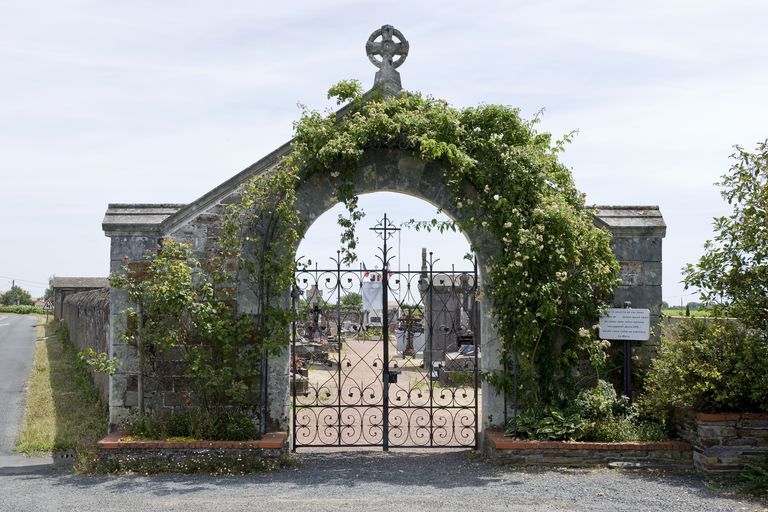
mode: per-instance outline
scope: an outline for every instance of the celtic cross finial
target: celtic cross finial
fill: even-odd
[[[385,25],[373,32],[366,43],[366,54],[373,65],[380,69],[375,76],[374,86],[389,94],[399,94],[402,89],[399,72],[395,69],[404,63],[409,51],[409,44],[400,31],[389,25]]]

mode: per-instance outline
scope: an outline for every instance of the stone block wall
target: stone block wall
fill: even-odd
[[[574,467],[599,467],[617,463],[636,465],[644,467],[664,467],[691,468],[691,445],[685,442],[675,441],[649,442],[625,442],[613,443],[519,440],[507,437],[497,431],[485,432],[484,449],[486,456],[495,463],[523,466]]]
[[[239,199],[238,191],[248,178],[269,171],[290,149],[290,142],[188,205],[158,204],[110,204],[102,226],[112,242],[111,271],[120,271],[124,256],[131,261],[142,260],[147,249],[156,248],[161,238],[167,236],[189,244],[198,260],[205,261],[219,236],[226,206]],[[661,300],[661,243],[667,229],[657,206],[600,206],[594,207],[595,223],[613,233],[613,248],[622,267],[622,286],[616,291],[615,302],[618,306],[630,300],[634,308],[650,308],[653,327],[658,323]],[[423,161],[410,151],[397,149],[368,150],[354,172],[355,194],[385,191],[404,193],[419,197],[460,220],[461,214],[451,203],[452,196],[444,181],[440,163]],[[137,371],[135,350],[123,344],[118,338],[127,304],[124,292],[118,290],[111,293],[111,355],[121,358],[120,370],[110,381],[110,427],[115,428],[134,402],[133,379]],[[269,429],[288,429],[290,416],[288,371],[289,355],[286,350],[281,356],[270,358],[262,391]],[[299,184],[297,191],[299,214],[303,225],[309,227],[321,215],[336,203],[336,183],[331,176],[317,174]],[[503,397],[488,383],[483,382],[483,427],[502,426],[505,414]],[[479,303],[481,336],[488,354],[497,354],[499,335],[490,319],[491,305],[486,294]],[[474,246],[487,248],[477,253],[481,283],[487,274],[496,243],[482,231],[466,233]],[[240,312],[248,314],[258,310],[257,298],[249,289],[247,274],[239,272],[237,286],[238,307]],[[152,403],[167,406],[179,397],[162,393],[178,393],[176,383],[159,392]],[[482,360],[484,372],[499,369],[500,360],[490,357]],[[655,337],[647,346],[654,352]]]
[[[693,445],[693,460],[696,468],[710,472],[722,472],[743,470],[750,460],[757,460],[768,456],[768,413],[728,413],[716,414],[695,412],[689,409],[677,409],[673,417],[675,426],[679,436]]]
[[[659,324],[661,312],[662,292],[662,237],[650,235],[637,235],[629,237],[621,236],[620,231],[614,234],[612,247],[619,263],[621,284],[616,288],[614,295],[614,307],[622,307],[625,302],[631,302],[632,308],[642,308],[650,310],[652,336],[647,345],[656,346],[659,334]]]
[[[157,250],[166,236],[182,243],[189,244],[193,256],[202,262],[206,261],[217,247],[217,243],[221,235],[226,205],[239,198],[236,192],[211,205],[204,211],[193,216],[167,232],[150,234],[144,230],[111,235],[111,272],[122,273],[126,265],[130,268],[135,265],[137,270],[147,259],[148,252]],[[120,340],[120,333],[126,329],[125,309],[129,306],[127,295],[123,290],[111,289],[111,300],[114,308],[111,320],[111,355],[120,359],[118,371],[110,380],[110,431],[115,432],[138,404],[138,357],[136,349]],[[185,374],[183,354],[180,349],[169,351],[153,362],[145,377],[144,384],[145,407],[150,411],[171,410],[185,405],[188,399],[195,401]],[[170,210],[178,209],[178,205],[164,205],[151,208],[140,206],[111,206],[115,216],[126,215],[124,211],[145,210],[153,214],[162,211],[164,216]],[[254,405],[259,404],[259,396],[254,396]],[[275,402],[285,401],[278,397]],[[278,425],[286,429],[287,425]]]
[[[612,235],[611,245],[620,267],[620,284],[614,292],[613,307],[623,307],[625,303],[630,302],[632,308],[649,309],[651,335],[648,341],[632,342],[633,354],[639,358],[641,367],[647,365],[657,352],[661,331],[662,273],[662,243],[666,233],[666,226],[658,206],[595,206],[596,225],[609,229]],[[620,349],[622,344],[617,343],[615,348]]]
[[[70,340],[80,352],[89,348],[99,353],[109,352],[110,303],[109,298],[109,289],[102,288],[94,290],[76,293],[66,296],[62,304],[61,319],[67,324]],[[91,371],[96,386],[104,402],[108,402],[109,392],[109,377],[105,374]]]

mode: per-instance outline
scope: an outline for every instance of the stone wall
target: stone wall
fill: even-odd
[[[109,332],[110,304],[108,287],[94,290],[75,293],[66,296],[62,303],[61,318],[67,325],[70,340],[80,352],[89,348],[99,353],[109,352]],[[104,402],[108,402],[109,392],[109,381],[108,376],[102,373],[91,371],[94,381]]]
[[[610,443],[518,440],[506,437],[499,431],[490,431],[485,433],[484,446],[486,455],[495,463],[523,466],[580,467],[593,467],[606,466],[614,464],[623,465],[627,464],[644,467],[671,467],[690,468],[692,461],[690,444],[678,441],[650,442],[628,442]]]
[[[224,206],[231,199],[227,199],[214,205],[207,211],[193,217],[186,223],[168,233],[146,236],[133,233],[121,233],[112,237],[110,270],[114,273],[124,272],[126,266],[139,272],[146,261],[148,252],[158,250],[164,237],[169,237],[181,243],[188,243],[195,258],[201,261],[208,259],[221,233]],[[125,310],[129,305],[125,290],[112,288],[110,298],[113,307],[110,322],[111,334],[110,355],[119,359],[118,371],[110,380],[110,413],[109,430],[115,432],[138,404],[138,356],[135,348],[124,343],[118,335],[127,328]],[[153,366],[144,379],[144,406],[150,411],[169,410],[183,405],[190,392],[189,380],[185,376],[182,349],[170,350],[159,359],[148,363]],[[159,216],[178,206],[162,205],[148,209],[150,214]],[[254,403],[259,404],[259,397],[255,396]],[[130,213],[134,208],[126,208]]]
[[[727,413],[717,414],[696,412],[689,409],[677,409],[673,417],[678,435],[693,445],[693,460],[696,468],[710,472],[742,471],[750,460],[756,460],[768,456],[768,413]]]
[[[267,433],[260,440],[242,441],[210,441],[188,442],[152,440],[123,440],[124,435],[116,431],[98,442],[98,456],[103,468],[108,471],[133,471],[141,473],[146,471],[209,472],[239,474],[272,468],[281,462],[287,454],[288,446],[288,436],[286,432]]]
[[[160,239],[167,236],[190,244],[194,255],[203,262],[207,259],[219,235],[226,206],[239,198],[238,190],[248,178],[273,168],[281,156],[289,152],[291,146],[285,145],[188,205],[111,204],[106,212],[103,225],[105,234],[111,238],[111,272],[120,272],[125,261],[135,262],[144,259],[147,250],[157,248]],[[612,231],[613,249],[622,267],[622,284],[616,292],[615,305],[622,306],[625,301],[631,301],[633,308],[650,308],[652,327],[658,324],[661,300],[661,244],[667,229],[657,206],[601,206],[594,208],[595,224]],[[423,161],[408,150],[382,149],[367,151],[356,169],[353,180],[356,194],[384,191],[404,193],[418,197],[441,209],[453,218],[461,219],[462,213],[454,208],[439,163]],[[126,298],[124,291],[112,290],[111,355],[120,359],[120,367],[110,384],[110,429],[116,428],[135,403],[135,379],[137,364],[135,350],[119,341],[118,333],[124,329]],[[268,360],[262,394],[267,421],[266,428],[284,430],[290,428],[289,355],[285,352]],[[299,214],[303,225],[309,228],[316,219],[336,203],[336,182],[328,175],[315,175],[297,186]],[[482,382],[482,428],[503,426],[504,418],[509,416],[511,404],[487,382]],[[480,334],[486,354],[498,354],[500,338],[490,317],[491,306],[488,294],[482,294],[479,304]],[[482,248],[477,254],[479,281],[482,286],[497,244],[483,232],[465,233],[475,247]],[[247,275],[241,271],[237,286],[239,312],[249,314],[258,310],[257,301],[248,284]],[[150,406],[167,406],[178,399],[176,385],[172,375],[170,388],[159,389],[149,402]],[[482,371],[499,370],[501,363],[498,358],[482,358]],[[651,353],[655,352],[656,333],[650,342],[641,344]]]

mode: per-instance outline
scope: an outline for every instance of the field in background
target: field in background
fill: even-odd
[[[661,311],[662,315],[670,317],[686,317],[686,312],[685,308],[681,309],[677,308],[675,309],[662,309]],[[709,311],[705,310],[696,310],[690,309],[690,317],[706,317],[710,316]]]

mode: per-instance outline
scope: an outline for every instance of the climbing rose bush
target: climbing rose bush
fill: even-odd
[[[457,110],[444,101],[408,92],[392,98],[377,97],[376,93],[363,97],[359,82],[341,82],[329,90],[329,96],[349,105],[344,116],[305,110],[296,125],[291,155],[282,163],[281,170],[305,179],[319,173],[330,175],[336,185],[336,198],[346,206],[350,215],[340,218],[347,262],[354,261],[355,225],[360,218],[354,180],[355,169],[368,146],[409,146],[423,160],[441,164],[446,184],[452,195],[452,209],[458,228],[476,234],[474,250],[493,255],[482,270],[486,280],[484,290],[492,302],[491,317],[501,338],[501,369],[483,376],[501,391],[514,392],[529,403],[563,401],[577,392],[578,375],[572,370],[580,358],[588,357],[598,371],[605,358],[606,344],[598,341],[595,322],[617,283],[618,265],[610,246],[610,232],[595,226],[593,213],[585,206],[584,195],[576,189],[570,171],[557,159],[570,135],[554,143],[550,135],[536,130],[538,119],[522,120],[517,109],[494,104]]]

